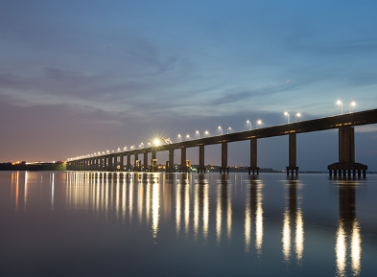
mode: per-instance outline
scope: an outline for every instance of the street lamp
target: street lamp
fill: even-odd
[[[204,137],[208,136],[209,135],[209,131],[207,129],[204,133]]]
[[[180,142],[182,142],[182,138],[180,134],[178,134],[178,138]]]
[[[230,127],[228,127],[227,130],[227,134],[230,133],[228,131],[231,131],[233,129]]]
[[[258,129],[259,127],[262,123],[262,121],[261,120],[257,120]]]
[[[354,102],[353,100],[350,104],[350,113],[353,112],[353,108],[356,104],[355,100]]]
[[[246,120],[246,123],[249,124],[249,128],[251,131],[252,126],[250,120]]]
[[[338,100],[337,102],[337,106],[338,104],[341,108],[341,114],[343,114],[343,105],[342,101]]]
[[[221,126],[218,126],[219,133],[222,135],[223,134],[223,130]]]
[[[301,117],[301,113],[296,113],[295,118],[295,122],[297,122],[297,118]]]
[[[188,140],[190,139],[190,135],[188,133],[186,136],[187,141]]]
[[[288,125],[290,122],[290,116],[288,112],[285,112],[284,115],[287,116],[288,120]]]
[[[122,149],[126,151],[127,150],[127,146],[126,146]]]
[[[200,133],[197,129],[196,131],[196,134],[200,140]]]

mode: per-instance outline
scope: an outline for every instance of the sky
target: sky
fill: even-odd
[[[343,113],[351,112],[350,103],[355,100],[356,104],[352,112],[377,108],[377,1],[273,1],[211,1],[127,1],[73,0],[55,1],[3,0],[0,12],[0,157],[2,161],[42,161],[65,160],[71,157],[147,143],[155,136],[168,137],[174,142],[178,140],[177,135],[194,137],[197,129],[203,137],[205,129],[215,136],[219,125],[234,132],[250,128],[245,120],[250,120],[252,129],[256,127],[256,120],[261,119],[264,127],[287,123],[286,111],[290,113],[290,122],[294,122],[297,111],[303,115],[298,120],[307,120],[341,113],[341,107],[335,103],[339,99],[343,102]],[[328,165],[338,160],[337,130],[297,135],[298,166],[303,170],[326,170]],[[258,139],[258,166],[283,170],[288,164],[288,137]],[[356,160],[377,171],[377,125],[356,127]],[[249,166],[249,142],[229,143],[228,165]],[[220,164],[220,145],[206,147],[206,164]],[[197,164],[198,149],[194,148],[187,151],[188,159]],[[163,164],[168,158],[168,153],[159,153],[158,158]],[[176,150],[175,161],[181,161]]]

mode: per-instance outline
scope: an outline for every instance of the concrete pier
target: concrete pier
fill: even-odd
[[[144,164],[144,169],[142,170],[147,171],[148,171],[148,153],[146,150],[144,153],[144,162],[143,160]]]
[[[252,174],[255,175],[255,172],[258,176],[259,174],[259,167],[257,167],[257,139],[255,138],[251,139],[250,140],[250,166],[248,169],[248,174],[250,175],[252,171]]]
[[[227,142],[223,142],[221,145],[221,162],[220,173],[229,173],[229,168],[227,164],[228,156],[227,146]]]
[[[109,171],[113,171],[113,159],[110,155],[108,158],[108,166],[107,170]]]
[[[199,148],[199,162],[198,173],[205,173],[206,169],[205,171],[205,166],[204,157],[205,159],[204,150],[204,145],[200,145]]]
[[[138,164],[139,157],[137,152],[136,154],[135,152],[134,157],[134,171],[139,171]]]
[[[296,162],[296,133],[290,133],[289,136],[289,166],[286,167],[287,177],[291,172],[291,175],[298,175],[298,168]]]
[[[120,155],[119,158],[120,156],[120,164],[119,162],[120,167],[120,171],[123,171],[124,169],[124,155]]]
[[[180,172],[187,172],[186,156],[186,148],[181,148],[181,159]]]
[[[174,164],[174,149],[169,149],[169,166],[170,167],[166,168],[166,171],[170,172],[174,172],[175,171]]]
[[[126,170],[129,171],[130,171],[131,165],[130,158],[130,154],[127,154],[127,155]]]
[[[156,151],[154,150],[152,151],[151,164],[151,170],[152,172],[156,172],[157,170],[157,164]]]
[[[360,163],[355,163],[355,148],[354,131],[354,127],[347,125],[349,126],[343,126],[339,127],[338,139],[339,143],[339,162],[328,165],[329,175],[331,178],[334,172],[334,177],[340,176],[338,177],[341,178],[343,172],[343,177],[347,177],[347,174],[350,179],[352,173],[354,178],[356,175],[356,171],[358,177],[361,177],[361,172],[363,173],[363,177],[366,177],[366,171],[368,167]]]

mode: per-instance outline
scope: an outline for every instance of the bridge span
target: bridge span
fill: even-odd
[[[205,153],[204,149],[206,145],[221,144],[221,164],[220,173],[230,172],[227,162],[228,156],[227,143],[232,142],[250,140],[250,161],[249,174],[259,174],[259,168],[257,165],[257,140],[263,138],[287,135],[289,136],[289,162],[287,168],[287,174],[297,174],[298,168],[296,161],[296,135],[302,133],[333,129],[338,129],[339,135],[339,161],[328,166],[329,174],[334,176],[341,175],[356,176],[356,171],[360,178],[362,171],[364,176],[367,169],[366,165],[355,162],[354,126],[368,125],[377,123],[377,109],[369,110],[327,117],[299,122],[243,131],[227,134],[219,135],[159,146],[155,146],[101,155],[79,158],[67,162],[67,169],[72,170],[97,170],[116,171],[118,167],[122,170],[131,170],[130,156],[134,155],[135,165],[136,170],[148,170],[155,171],[157,165],[156,152],[163,151],[169,151],[169,161],[167,161],[167,171],[175,171],[174,164],[174,150],[181,149],[181,161],[179,171],[188,171],[186,160],[186,148],[199,147],[199,165],[198,172],[205,172]],[[144,162],[143,166],[140,164],[139,155],[144,155]],[[151,152],[151,164],[148,166],[148,156]],[[126,162],[126,167],[124,167],[124,157],[127,157]]]

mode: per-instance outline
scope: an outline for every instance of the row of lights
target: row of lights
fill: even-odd
[[[218,126],[218,130],[221,135],[223,134],[223,130],[222,126]],[[261,124],[262,126],[262,121],[257,119],[256,124],[258,127],[258,129]],[[210,134],[208,130],[204,131],[204,138],[209,136]],[[196,138],[200,138],[200,131],[196,129],[195,134],[198,137]],[[229,134],[232,130],[231,126],[226,129],[227,130],[227,134]],[[181,142],[182,140],[182,135],[180,134],[177,135],[179,141]],[[190,134],[188,134],[185,136],[186,140],[189,140],[190,138]],[[249,124],[251,130],[251,124],[250,120],[247,120],[246,123]]]

